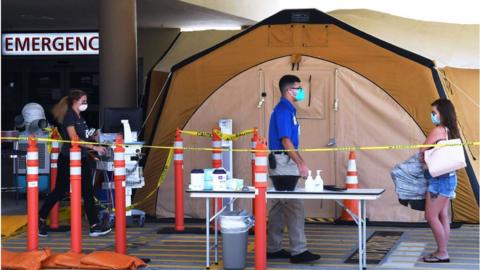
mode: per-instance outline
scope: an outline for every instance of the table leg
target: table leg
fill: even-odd
[[[363,231],[363,220],[362,213],[363,213],[362,209],[362,205],[361,200],[358,200],[358,220],[357,224],[358,228],[358,243],[359,247],[358,251],[359,257],[358,266],[359,264],[359,269],[362,270],[364,266],[363,265],[364,259],[363,261],[364,254],[364,250],[365,244],[364,246]]]
[[[215,264],[218,264],[218,217],[216,217],[214,221],[214,233],[215,237],[214,241],[215,247],[214,245],[215,251]],[[214,210],[214,215],[216,215],[218,211],[218,199],[215,199]],[[222,205],[223,207],[223,204]]]
[[[362,205],[363,213],[362,215],[363,219],[363,232],[364,250],[364,254],[363,259],[364,259],[363,263],[365,270],[366,268],[367,253],[366,246],[366,201],[364,200],[361,201]]]
[[[207,198],[205,199],[206,203],[206,211],[205,218],[206,216],[205,222],[206,222],[205,226],[206,232],[206,269],[209,269],[210,263],[209,250],[210,252],[210,245],[209,238],[210,234],[209,225],[210,227],[209,221],[210,217],[209,216],[209,198]]]

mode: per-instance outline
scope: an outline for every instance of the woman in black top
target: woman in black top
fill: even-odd
[[[93,141],[93,136],[89,133],[89,129],[81,115],[81,112],[85,111],[88,106],[86,93],[80,90],[72,90],[70,95],[63,98],[56,104],[52,111],[52,114],[60,125],[60,134],[64,140],[70,140],[77,137],[80,141]],[[110,232],[112,228],[106,228],[100,225],[98,218],[98,214],[95,206],[92,182],[92,168],[96,168],[94,162],[88,158],[88,151],[95,151],[103,155],[106,151],[105,147],[88,144],[80,144],[81,152],[81,174],[82,180],[81,189],[85,210],[90,226],[89,236],[99,236],[104,235]],[[50,211],[54,205],[65,197],[66,192],[69,192],[70,182],[69,163],[70,143],[63,143],[58,160],[58,172],[55,189],[49,194],[40,210],[39,217],[39,236],[44,237],[48,236],[46,223],[45,221]]]

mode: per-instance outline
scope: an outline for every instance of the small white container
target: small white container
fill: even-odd
[[[244,183],[244,179],[232,178],[227,180],[227,186],[228,190],[233,190],[235,191],[242,190]]]
[[[236,189],[238,190],[242,190],[244,186],[244,180],[242,179],[236,179],[237,186]]]
[[[228,179],[226,182],[227,188],[228,190],[232,190],[233,191],[237,189],[237,184],[236,179]]]
[[[204,190],[212,190],[213,188],[213,171],[216,169],[210,168],[205,168],[204,171]]]
[[[204,173],[203,169],[193,169],[191,172],[190,176],[190,180],[191,180],[189,188],[192,190],[203,190],[205,181],[204,178]]]
[[[227,173],[225,169],[221,168],[214,170],[212,176],[213,174],[213,190],[218,190],[222,191],[223,190],[227,190]]]

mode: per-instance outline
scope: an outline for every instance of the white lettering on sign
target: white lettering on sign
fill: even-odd
[[[90,33],[16,33],[2,34],[2,55],[97,55],[99,52],[99,33]]]

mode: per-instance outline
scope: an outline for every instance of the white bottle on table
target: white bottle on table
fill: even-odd
[[[315,185],[314,180],[311,174],[311,170],[308,171],[308,176],[305,182],[305,191],[314,191],[315,189]]]
[[[314,181],[315,186],[315,190],[318,191],[323,191],[324,189],[324,185],[323,180],[320,174],[320,172],[323,170],[317,170],[317,174]]]

